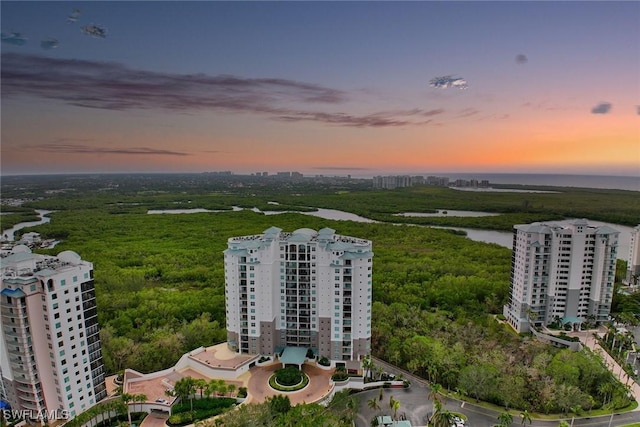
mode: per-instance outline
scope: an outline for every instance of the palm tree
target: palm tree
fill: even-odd
[[[122,409],[122,402],[117,400],[111,400],[102,404],[101,411],[107,415],[107,419],[110,420],[112,417],[111,411],[115,412],[116,416],[116,417],[121,413]]]
[[[450,427],[455,421],[456,415],[452,412],[448,410],[441,410],[440,406],[440,410],[434,413],[430,421],[432,422],[434,427]]]
[[[526,410],[525,410],[520,414],[522,422],[522,427],[524,427],[527,422],[531,425],[532,423],[532,419],[530,413]]]
[[[207,397],[209,397],[214,394],[217,390],[217,381],[213,379],[207,383],[204,392]]]
[[[504,427],[508,427],[512,425],[513,419],[511,413],[505,410],[505,411],[500,414],[497,418],[500,426]]]
[[[184,377],[176,382],[174,386],[174,393],[183,401],[188,398],[190,399],[191,411],[193,411],[193,394],[195,390],[195,380],[191,377]]]
[[[205,379],[199,378],[194,381],[194,385],[200,392],[200,397],[202,400],[204,388],[206,387],[207,383],[207,382]]]
[[[370,355],[366,355],[363,359],[362,361],[362,365],[365,375],[364,373],[364,377],[365,383],[369,376],[371,368],[373,367],[373,363]]]
[[[433,412],[431,416],[427,421],[427,425],[429,426],[434,422],[435,422],[436,417],[441,411],[443,407],[442,403],[438,400],[435,400],[433,404]]]
[[[227,385],[228,391],[231,394],[229,395],[233,395],[234,391],[236,390],[236,386],[233,384],[229,384]]]
[[[381,386],[379,389],[379,400],[381,401],[383,398],[383,389]]]
[[[395,398],[392,405],[392,409],[394,412],[394,419],[397,420],[397,412],[400,407],[400,403],[399,400],[395,400]]]
[[[440,393],[442,389],[442,385],[435,383],[434,383],[430,385],[430,391],[427,397],[431,400],[435,402],[441,402],[441,395]]]
[[[140,403],[140,412],[142,412],[142,403],[146,402],[147,400],[147,396],[144,394],[137,394],[133,396],[133,401],[139,403]],[[135,409],[135,404],[134,407]]]
[[[384,368],[381,366],[377,366],[374,368],[376,375],[376,379],[379,380],[380,380],[381,376],[384,371]]]
[[[222,379],[218,379],[217,382],[217,389],[218,393],[223,395],[226,393],[227,389],[227,387],[225,381]]]
[[[127,413],[128,421],[129,425],[131,425],[131,415],[129,407],[129,401],[130,403],[133,399],[133,395],[127,393],[123,393],[121,396],[122,402],[126,405],[127,409]]]
[[[107,408],[109,419],[113,418],[117,418],[120,415],[124,414],[125,410],[125,406],[121,400],[112,400],[108,402],[108,410]],[[114,412],[114,415],[111,414],[111,412]]]
[[[598,393],[603,396],[603,405],[606,405],[610,400],[612,396],[615,389],[615,384],[611,382],[607,382],[600,384],[598,387]]]
[[[367,400],[367,405],[371,410],[376,411],[380,410],[381,408],[379,404],[378,405],[378,400],[374,397],[372,398]]]

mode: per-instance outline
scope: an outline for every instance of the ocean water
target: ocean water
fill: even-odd
[[[432,175],[449,177],[451,179],[464,179],[468,180],[475,179],[479,181],[486,180],[494,184],[509,184],[532,185],[571,187],[594,188],[603,189],[617,189],[635,191],[640,191],[640,176],[615,176],[581,175],[545,174],[479,174],[466,173],[462,174],[430,174]]]

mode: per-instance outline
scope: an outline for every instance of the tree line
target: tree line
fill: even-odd
[[[274,200],[285,206],[301,205],[331,207],[363,214],[384,211],[384,215],[417,209],[477,207],[478,195],[455,206],[447,204],[461,192],[445,189],[409,189],[397,192],[338,193],[327,191],[320,194],[261,193],[254,188],[253,193],[231,194],[97,194],[75,198],[68,194],[32,203],[31,207],[60,209],[51,214],[52,222],[33,229],[47,238],[64,238],[58,248],[42,251],[53,255],[69,248],[94,264],[99,319],[106,370],[114,374],[127,366],[145,373],[172,366],[182,354],[199,346],[212,345],[225,339],[223,250],[229,237],[260,233],[272,225],[291,232],[297,228],[332,228],[341,234],[371,239],[374,243],[372,346],[375,355],[469,396],[531,410],[562,411],[570,403],[594,407],[624,403],[617,385],[597,391],[586,371],[573,369],[583,365],[593,368],[598,382],[612,382],[588,355],[560,356],[561,351],[513,333],[489,315],[500,313],[508,294],[511,250],[495,245],[471,241],[452,231],[404,225],[329,220],[292,213],[268,216],[248,211],[173,215],[146,215],[146,204],[151,196],[166,204],[173,200],[192,207],[221,205],[259,205]],[[551,200],[559,207],[562,196],[557,199],[533,199],[527,208]],[[484,203],[514,204],[516,199],[484,199]],[[576,191],[567,204],[577,206],[581,191]],[[554,370],[542,369],[542,361],[553,362]],[[561,400],[568,395],[580,397],[575,401]],[[589,212],[583,202],[577,212]],[[614,194],[614,198],[629,195],[624,192]]]

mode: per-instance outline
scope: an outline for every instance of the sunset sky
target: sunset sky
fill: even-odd
[[[1,174],[113,172],[196,172],[230,170],[239,173],[294,170],[309,174],[370,176],[382,173],[417,173],[478,172],[640,175],[640,2],[479,2],[90,2],[2,2]],[[465,79],[468,89],[431,87],[430,80],[443,76]],[[81,29],[94,24],[107,30],[105,39],[84,34]],[[47,49],[40,43],[51,38],[58,47]],[[75,22],[68,20],[75,8],[81,9]]]

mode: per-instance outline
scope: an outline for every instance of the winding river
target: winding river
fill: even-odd
[[[3,230],[2,234],[3,240],[9,241],[13,241],[15,236],[15,232],[22,229],[27,227],[31,227],[39,225],[50,222],[50,218],[46,216],[53,211],[46,210],[35,210],[38,214],[40,216],[40,220],[19,223],[9,229]]]
[[[460,230],[465,232],[467,237],[472,240],[487,243],[493,243],[511,249],[513,241],[513,235],[511,232],[455,227],[443,227],[433,226],[433,228],[438,228]],[[331,209],[318,208],[317,211],[305,212],[296,212],[301,214],[314,216],[326,219],[335,220],[344,220],[367,223],[376,223],[377,221],[348,212]],[[620,231],[617,259],[626,260],[628,256],[632,227],[598,221],[589,220],[589,224],[598,226],[607,225],[619,231]],[[448,210],[445,214],[443,210],[433,214],[403,213],[397,215],[409,217],[412,216],[462,216],[467,217],[496,215],[491,213],[471,211],[462,211]],[[192,213],[204,211],[200,209],[180,209],[177,210],[148,211],[149,214]],[[549,221],[549,223],[567,225],[576,219],[567,219],[560,221]],[[261,211],[266,215],[275,215],[294,211]],[[255,212],[262,212],[256,208],[250,209]],[[234,211],[242,210],[242,208],[234,207]]]
[[[496,244],[508,248],[512,248],[512,241],[513,237],[511,232],[498,231],[468,228],[450,227],[432,227],[437,228],[453,229],[464,231],[469,239],[476,241]],[[344,220],[367,223],[376,223],[377,221],[351,213],[339,210],[318,208],[317,211],[297,213],[333,220]],[[598,221],[589,220],[589,224],[600,226],[606,225],[620,231],[617,259],[626,260],[628,256],[632,227]],[[3,240],[13,241],[15,232],[26,227],[31,227],[50,222],[50,218],[45,216],[53,211],[43,210],[36,210],[42,219],[35,221],[20,223],[9,229],[2,231]],[[147,214],[182,214],[208,212],[219,212],[205,209],[175,209],[173,210],[149,210]],[[485,216],[493,214],[484,212],[453,211],[441,212],[430,215],[445,216]],[[558,221],[550,221],[550,223],[566,225],[575,220],[573,219]],[[274,215],[284,213],[288,211],[262,211],[266,215]],[[397,215],[408,216],[419,216],[414,213],[405,213]],[[243,209],[234,206],[232,211],[240,211]],[[258,208],[252,208],[253,212],[261,212]]]

